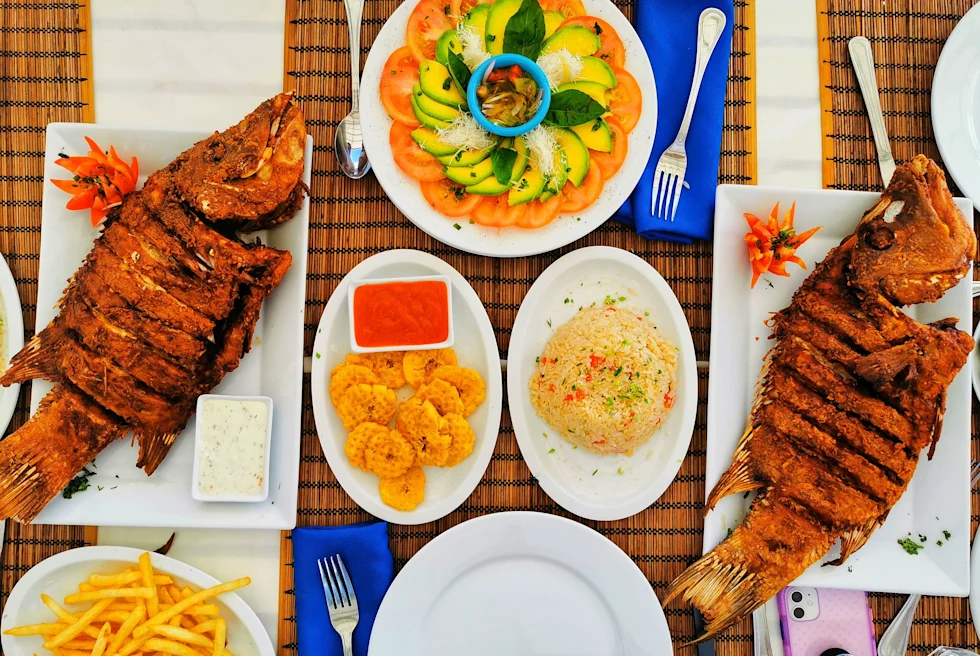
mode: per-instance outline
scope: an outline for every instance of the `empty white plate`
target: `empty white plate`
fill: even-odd
[[[399,573],[380,606],[371,637],[368,656],[497,656],[505,654],[560,654],[564,656],[659,656],[672,653],[671,639],[663,611],[650,583],[627,555],[604,536],[571,520],[531,511],[490,514],[463,523],[442,534],[420,550]]]

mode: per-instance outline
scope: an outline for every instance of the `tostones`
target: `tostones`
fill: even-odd
[[[387,435],[390,431],[389,427],[371,422],[364,422],[357,426],[354,430],[349,433],[344,449],[352,465],[368,472],[370,471],[365,462],[365,449],[372,437],[382,434]]]
[[[398,431],[385,428],[385,432],[372,435],[368,442],[364,451],[364,456],[367,470],[382,478],[396,478],[406,473],[416,463],[416,453],[412,444]]]
[[[460,463],[474,451],[475,435],[469,424],[464,417],[458,414],[449,414],[444,417],[443,431],[451,436],[451,441],[448,451],[448,459],[443,466],[452,467]]]
[[[351,386],[358,384],[364,384],[373,385],[381,382],[378,376],[370,369],[366,367],[345,362],[339,365],[330,372],[330,394],[332,402],[335,406],[339,405],[340,399]]]
[[[458,392],[454,386],[442,379],[434,379],[431,383],[423,384],[418,390],[415,396],[423,400],[428,400],[436,409],[440,415],[457,414],[462,414],[465,408]]]
[[[358,384],[352,386],[340,397],[337,409],[338,415],[346,429],[352,430],[362,423],[371,422],[382,425],[386,425],[394,415],[397,404],[397,397],[393,391],[380,384]]]
[[[485,398],[486,394],[485,383],[479,374],[474,370],[453,365],[446,365],[438,368],[428,377],[426,382],[430,383],[438,379],[444,380],[457,389],[464,406],[463,416],[470,416]]]
[[[411,441],[416,451],[418,464],[422,466],[443,466],[448,458],[451,435],[442,432],[444,421],[432,404],[428,401],[413,396],[400,406],[396,422],[398,430]]]
[[[404,475],[394,478],[382,479],[379,484],[379,490],[382,502],[391,507],[403,511],[413,511],[424,499],[425,477],[423,470],[418,466],[410,468]]]
[[[366,367],[378,376],[380,383],[392,389],[398,389],[406,384],[406,380],[403,367],[404,351],[388,351],[381,352],[358,354],[347,354],[345,362]]]
[[[443,349],[409,351],[405,353],[403,364],[404,375],[407,381],[412,388],[417,390],[424,383],[435,370],[444,365],[457,365],[457,358],[454,350],[450,348]]]

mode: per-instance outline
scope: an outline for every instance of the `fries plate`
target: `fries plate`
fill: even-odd
[[[75,549],[55,555],[41,562],[26,573],[12,590],[0,617],[0,633],[16,626],[54,622],[51,611],[41,600],[41,594],[48,595],[60,603],[69,595],[78,593],[79,583],[88,580],[91,575],[118,575],[127,568],[139,569],[141,550],[124,547],[95,546]],[[215,605],[227,623],[228,650],[236,656],[275,656],[275,650],[268,634],[254,611],[233,591],[208,599],[203,603]],[[157,575],[169,576],[180,589],[186,586],[202,590],[221,584],[217,579],[187,564],[169,557],[150,553],[152,567]],[[39,636],[4,636],[0,637],[0,645],[5,656],[28,656],[50,653],[42,647],[45,638]],[[74,612],[90,606],[90,601],[76,606],[67,606],[68,610]]]

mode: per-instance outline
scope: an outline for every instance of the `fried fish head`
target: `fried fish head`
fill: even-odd
[[[978,245],[973,230],[953,201],[942,170],[930,158],[920,155],[898,169],[880,200],[862,219],[852,240],[845,241],[845,247],[851,245],[850,267],[848,275],[850,285],[864,295],[879,295],[897,306],[936,301],[968,273]]]

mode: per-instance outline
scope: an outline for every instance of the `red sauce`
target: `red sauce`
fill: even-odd
[[[384,347],[411,346],[442,343],[449,337],[449,302],[447,285],[441,281],[412,281],[362,285],[355,289],[353,302],[355,342],[361,347]]]

